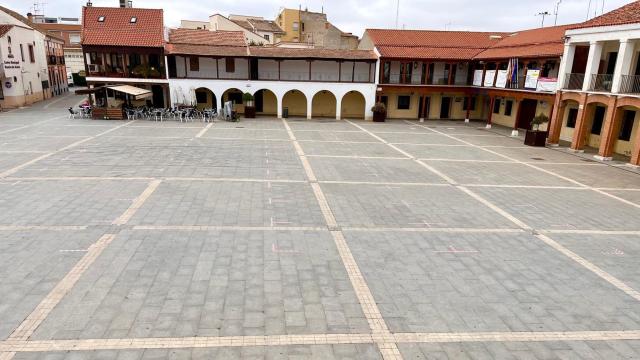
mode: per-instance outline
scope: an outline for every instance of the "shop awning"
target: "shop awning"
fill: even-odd
[[[141,99],[147,98],[152,96],[152,91],[128,85],[117,85],[115,86],[106,86],[110,89],[119,92],[127,94],[133,96],[136,100]]]

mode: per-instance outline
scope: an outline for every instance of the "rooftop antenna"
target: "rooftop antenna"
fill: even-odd
[[[542,16],[542,23],[541,27],[545,27],[544,26],[545,17],[551,15],[548,11],[543,11],[545,12],[541,12],[535,15],[538,16]]]
[[[558,17],[559,11],[559,7],[562,2],[562,0],[558,0],[555,7],[554,13],[555,17],[554,26],[558,25],[557,24]]]
[[[586,20],[588,20],[590,15],[590,11],[592,0],[589,0],[588,4],[587,15]]]
[[[400,4],[400,0],[397,0],[396,18],[395,23],[395,28],[398,29],[399,21],[399,14]]]
[[[601,15],[603,15],[605,10],[605,0],[602,0],[602,8]]]
[[[450,28],[452,24],[452,23],[450,20],[449,22],[445,24],[445,31],[448,31]]]

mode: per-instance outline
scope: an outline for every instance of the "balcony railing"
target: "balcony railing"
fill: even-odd
[[[563,89],[570,90],[581,90],[583,87],[585,76],[585,74],[577,73],[567,73],[565,78],[565,82],[563,85]]]
[[[165,74],[163,66],[158,68],[144,67],[136,67],[131,69],[115,68],[108,66],[89,64],[88,67],[88,71],[87,75],[90,77],[98,77],[121,78],[137,78],[160,79],[165,79]]]
[[[621,78],[621,82],[620,93],[631,94],[636,94],[640,93],[640,76],[636,75],[622,75]]]
[[[612,88],[613,79],[613,75],[609,74],[594,74],[591,76],[591,80],[589,89],[592,91],[606,92],[610,92]]]

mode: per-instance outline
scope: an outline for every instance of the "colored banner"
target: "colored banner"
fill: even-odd
[[[499,70],[497,76],[495,87],[500,88],[506,88],[508,76],[508,70]]]
[[[477,86],[480,87],[484,84],[482,84],[483,70],[475,70],[474,75],[473,82],[473,86]]]
[[[538,81],[536,90],[538,91],[549,92],[555,92],[557,91],[557,87],[558,79],[556,78],[539,78]]]
[[[485,87],[493,87],[493,83],[495,78],[496,70],[487,70],[485,75],[484,84]]]

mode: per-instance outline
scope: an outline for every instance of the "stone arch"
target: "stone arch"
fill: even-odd
[[[312,99],[312,112],[311,116],[313,117],[336,118],[337,114],[337,99],[335,95],[330,91],[326,90],[321,90],[314,95]]]
[[[580,103],[581,99],[581,97],[579,93],[569,92],[563,92],[561,96],[561,101],[570,100]]]
[[[214,92],[208,88],[205,87],[195,88],[195,101],[197,109],[218,109],[218,103],[217,98]]]
[[[623,107],[632,107],[640,111],[640,99],[631,97],[624,97],[618,99],[616,105],[618,108]]]
[[[601,103],[604,107],[608,106],[609,103],[611,98],[609,96],[603,95],[595,94],[593,95],[589,95],[587,98],[586,105],[588,105],[596,103]]]
[[[264,116],[277,116],[278,112],[279,100],[277,95],[271,90],[265,88],[255,91],[254,96],[255,103],[256,109],[256,114]]]
[[[229,88],[223,92],[221,97],[221,101],[222,107],[228,101],[233,101],[234,112],[235,110],[239,114],[244,114],[244,105],[242,101],[243,91],[237,88]]]
[[[366,112],[366,101],[365,97],[361,92],[354,90],[348,92],[342,97],[341,104],[341,118],[351,118],[364,119]]]
[[[307,117],[307,97],[301,90],[293,89],[286,92],[283,96],[282,100],[282,104],[283,114],[285,108],[288,108],[288,117]]]

